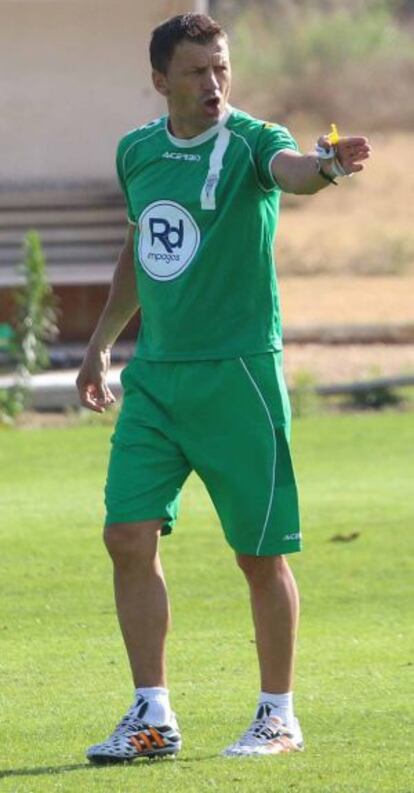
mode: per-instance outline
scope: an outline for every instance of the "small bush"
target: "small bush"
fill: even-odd
[[[10,341],[9,348],[16,363],[13,386],[7,390],[3,390],[0,396],[0,423],[11,424],[26,405],[29,393],[30,376],[48,366],[49,358],[46,344],[57,337],[57,311],[56,300],[47,279],[45,260],[39,235],[36,231],[28,231],[24,241],[24,258],[21,268],[25,283],[15,291],[16,315],[14,321],[14,331]]]
[[[316,381],[313,375],[309,372],[305,370],[298,370],[293,377],[292,388],[290,392],[290,398],[293,417],[297,418],[312,415],[320,410],[320,399],[316,391]]]
[[[13,425],[15,420],[23,410],[25,405],[25,394],[24,389],[17,385],[16,385],[8,389],[0,389],[0,426],[9,426]]]
[[[389,386],[374,386],[364,389],[355,389],[348,397],[346,401],[346,406],[348,409],[361,410],[382,410],[390,407],[394,408],[402,405],[404,401],[402,397],[398,394]]]
[[[57,304],[46,274],[46,265],[39,234],[32,229],[26,235],[24,242],[24,258],[21,269],[24,280],[23,285],[16,290],[14,295],[17,308],[15,323],[14,350],[19,366],[24,368],[27,373],[32,374],[46,368],[49,363],[49,358],[46,344],[54,340],[58,334],[57,323]]]

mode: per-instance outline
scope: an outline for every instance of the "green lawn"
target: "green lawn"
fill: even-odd
[[[218,753],[247,726],[254,708],[258,685],[255,652],[245,584],[222,538],[218,523],[199,481],[192,477],[186,488],[181,518],[174,535],[163,540],[163,555],[173,606],[173,627],[169,644],[170,687],[184,737],[184,749],[177,760],[154,763],[145,760],[126,767],[92,768],[84,762],[84,747],[105,737],[131,701],[131,684],[114,613],[110,565],[100,540],[101,494],[110,428],[94,426],[53,430],[3,431],[0,435],[1,489],[1,537],[0,562],[3,583],[1,601],[1,789],[11,792],[86,791],[176,793],[236,789],[247,793],[261,791],[316,793],[408,793],[414,789],[409,763],[412,741],[413,646],[409,645],[414,520],[413,489],[414,414],[384,414],[297,419],[294,430],[295,459],[301,486],[305,552],[291,560],[302,591],[302,621],[298,653],[296,707],[307,741],[305,753],[277,758],[225,759]],[[331,536],[355,532],[361,533],[353,542],[331,542]]]

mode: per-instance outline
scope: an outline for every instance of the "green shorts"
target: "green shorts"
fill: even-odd
[[[219,516],[228,544],[239,553],[261,556],[285,554],[301,550],[301,541],[297,491],[289,448],[290,406],[282,371],[282,353],[271,352],[237,359],[197,362],[150,362],[134,358],[122,372],[121,379],[124,390],[123,404],[112,440],[112,448],[105,494],[107,511],[106,524],[163,519],[163,534],[170,534],[177,516],[180,492],[187,477],[193,469],[204,482]]]

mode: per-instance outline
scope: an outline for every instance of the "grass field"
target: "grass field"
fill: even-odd
[[[163,555],[173,606],[173,627],[169,644],[170,687],[184,736],[184,750],[176,762],[141,762],[131,766],[94,769],[84,762],[84,747],[104,737],[129,704],[132,690],[113,608],[110,565],[100,541],[101,493],[110,428],[96,427],[2,432],[0,440],[2,529],[0,554],[3,588],[1,599],[1,789],[10,793],[38,793],[84,791],[167,793],[229,790],[316,793],[409,793],[414,790],[410,759],[412,746],[410,694],[414,668],[413,647],[409,645],[409,600],[412,577],[414,415],[410,414],[330,416],[297,420],[293,441],[301,487],[306,551],[291,560],[302,591],[302,623],[298,653],[296,704],[307,742],[304,754],[271,759],[221,759],[219,751],[245,728],[252,714],[258,686],[254,643],[247,606],[246,587],[221,536],[219,526],[200,483],[193,477],[186,488],[181,519],[174,535],[163,542]],[[360,535],[352,542],[331,542],[332,535],[347,535],[355,531]]]

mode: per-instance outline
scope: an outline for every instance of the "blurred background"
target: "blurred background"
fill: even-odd
[[[206,11],[219,20],[229,33],[234,76],[232,103],[261,118],[287,125],[304,152],[312,150],[316,137],[336,123],[341,134],[365,134],[370,137],[374,155],[363,173],[311,197],[284,196],[276,250],[286,339],[285,366],[292,392],[318,392],[370,382],[378,390],[343,391],[365,407],[401,399],[395,389],[414,380],[414,217],[414,185],[412,159],[414,151],[414,0],[218,0],[184,3],[155,0],[150,4],[120,0],[117,4],[103,0],[0,0],[0,142],[3,155],[0,164],[0,358],[4,377],[10,377],[16,316],[16,293],[25,279],[23,240],[28,229],[38,230],[46,264],[45,272],[57,305],[57,330],[46,345],[51,369],[74,369],[78,365],[105,299],[125,230],[125,213],[114,170],[114,152],[120,135],[165,111],[151,87],[147,50],[150,30],[164,18],[187,10]],[[117,366],[130,355],[138,323],[132,322],[113,353]],[[295,409],[305,411],[306,397]]]
[[[414,241],[414,182],[411,161],[414,151],[414,2],[410,0],[316,0],[260,0],[254,3],[223,0],[214,4],[214,11],[226,22],[231,32],[234,73],[234,101],[254,114],[287,125],[297,138],[303,151],[310,150],[317,135],[330,129],[330,122],[336,122],[341,133],[369,135],[374,155],[363,174],[311,198],[285,196],[277,247],[277,265],[281,281],[282,303],[288,341],[302,336],[288,333],[298,325],[306,337],[318,326],[343,326],[336,331],[331,327],[330,341],[342,337],[341,346],[288,343],[285,358],[289,379],[312,377],[324,381],[414,373],[413,333]]]

